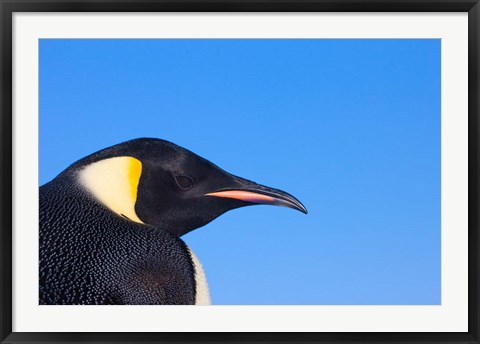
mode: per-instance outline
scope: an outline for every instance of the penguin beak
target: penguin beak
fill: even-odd
[[[263,204],[283,206],[298,210],[303,213],[307,214],[308,212],[304,205],[295,197],[283,191],[254,183],[237,177],[240,181],[241,187],[239,188],[225,189],[205,194],[205,196],[209,196],[234,199],[255,204]]]

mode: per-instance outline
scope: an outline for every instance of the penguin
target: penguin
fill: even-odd
[[[307,214],[305,206],[297,199],[284,191],[264,186],[229,173],[190,151],[165,140],[150,138],[139,138],[105,148],[74,163],[49,182],[39,188],[39,305],[194,305],[211,304],[205,273],[199,260],[181,238],[184,234],[203,226],[229,210],[257,204],[285,206]]]

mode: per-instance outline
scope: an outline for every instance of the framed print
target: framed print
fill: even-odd
[[[34,342],[370,342],[478,343],[478,332],[478,82],[478,1],[455,2],[319,1],[306,2],[167,2],[1,1],[2,20],[1,279],[1,343]]]

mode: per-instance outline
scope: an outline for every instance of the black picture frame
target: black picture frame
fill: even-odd
[[[479,86],[480,80],[479,59],[480,5],[478,0],[392,0],[257,0],[200,0],[196,1],[172,0],[104,0],[100,1],[84,0],[71,1],[65,0],[0,0],[1,35],[0,46],[1,51],[0,88],[1,111],[0,190],[0,217],[1,221],[0,238],[0,343],[171,343],[224,342],[247,343],[289,343],[314,342],[349,343],[368,342],[443,343],[480,343],[479,308],[479,223],[478,219],[479,159]],[[229,333],[86,333],[32,333],[12,332],[12,133],[12,15],[16,12],[238,12],[468,12],[468,130],[469,198],[468,202],[469,220],[468,317],[468,333],[365,333]]]

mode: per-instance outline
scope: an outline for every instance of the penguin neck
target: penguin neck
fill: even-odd
[[[207,281],[205,273],[203,267],[198,258],[195,254],[191,249],[191,248],[187,246],[192,260],[195,276],[195,305],[210,305],[211,303],[210,295]]]

